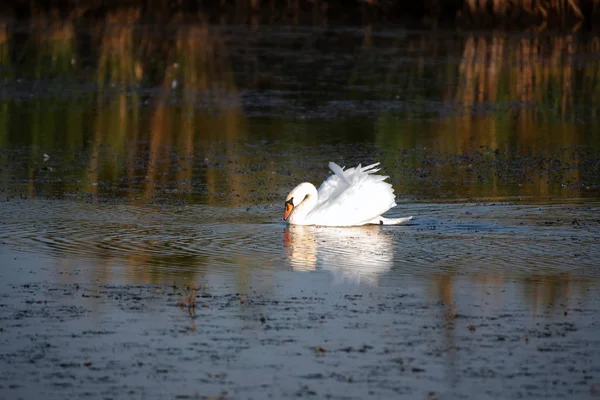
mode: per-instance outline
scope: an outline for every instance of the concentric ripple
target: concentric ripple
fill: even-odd
[[[230,208],[201,205],[179,206],[147,206],[92,204],[63,201],[28,200],[6,203],[0,210],[0,241],[3,248],[58,260],[74,260],[97,269],[124,267],[126,273],[134,276],[156,272],[155,279],[168,281],[169,273],[236,275],[243,269],[270,271],[284,270],[303,271],[326,271],[334,277],[334,281],[373,285],[413,277],[450,274],[467,274],[498,277],[525,278],[568,273],[578,277],[600,278],[600,223],[597,205],[525,205],[504,203],[496,204],[421,204],[401,205],[394,213],[398,216],[412,214],[417,218],[407,225],[392,227],[324,228],[320,227],[287,227],[279,221],[279,209],[274,206],[242,208]]]

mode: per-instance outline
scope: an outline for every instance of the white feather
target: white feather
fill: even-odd
[[[334,162],[330,162],[329,166],[333,173],[330,177],[323,182],[317,191],[311,183],[302,183],[289,193],[288,198],[303,199],[292,211],[288,220],[289,224],[332,226],[357,226],[367,224],[396,224],[404,222],[411,218],[390,219],[382,217],[383,213],[396,206],[394,191],[391,184],[383,181],[388,177],[374,174],[381,169],[375,169],[379,162],[365,167],[359,166],[345,170]]]

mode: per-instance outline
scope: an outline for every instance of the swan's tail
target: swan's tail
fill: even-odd
[[[387,218],[380,216],[370,221],[369,224],[386,225],[398,225],[411,220],[415,217],[412,216],[400,218]]]

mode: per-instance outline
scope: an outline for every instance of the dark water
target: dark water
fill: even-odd
[[[375,31],[361,28],[329,29],[292,27],[243,28],[182,26],[167,32],[156,27],[126,25],[123,20],[96,31],[67,23],[41,23],[28,27],[5,25],[6,38],[2,45],[0,108],[1,183],[9,195],[88,198],[101,201],[166,200],[222,204],[272,203],[300,179],[318,181],[327,176],[326,164],[330,160],[349,165],[380,160],[398,191],[408,197],[429,200],[479,198],[598,198],[600,183],[597,74],[600,67],[595,52],[600,49],[598,38],[575,35],[460,34],[451,32]]]
[[[0,397],[203,398],[325,397],[340,398],[418,398],[595,397],[600,390],[599,293],[600,265],[600,77],[599,37],[583,35],[431,32],[366,28],[246,27],[179,25],[166,27],[132,24],[128,13],[116,14],[97,27],[44,18],[28,23],[0,22]],[[390,216],[413,215],[417,218],[404,226],[351,228],[287,227],[281,222],[285,194],[300,181],[319,183],[328,176],[327,161],[349,166],[380,161],[399,198]]]

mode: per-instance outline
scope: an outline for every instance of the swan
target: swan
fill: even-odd
[[[394,192],[391,184],[384,181],[388,176],[374,175],[381,169],[376,169],[379,163],[372,164],[365,167],[358,166],[354,168],[345,169],[333,162],[329,162],[329,167],[333,174],[322,183],[318,190],[314,185],[308,182],[304,182],[295,187],[287,196],[285,204],[284,221],[291,225],[348,226],[358,226],[370,224],[395,225],[411,220],[413,216],[401,218],[386,218],[381,215],[396,206]]]

